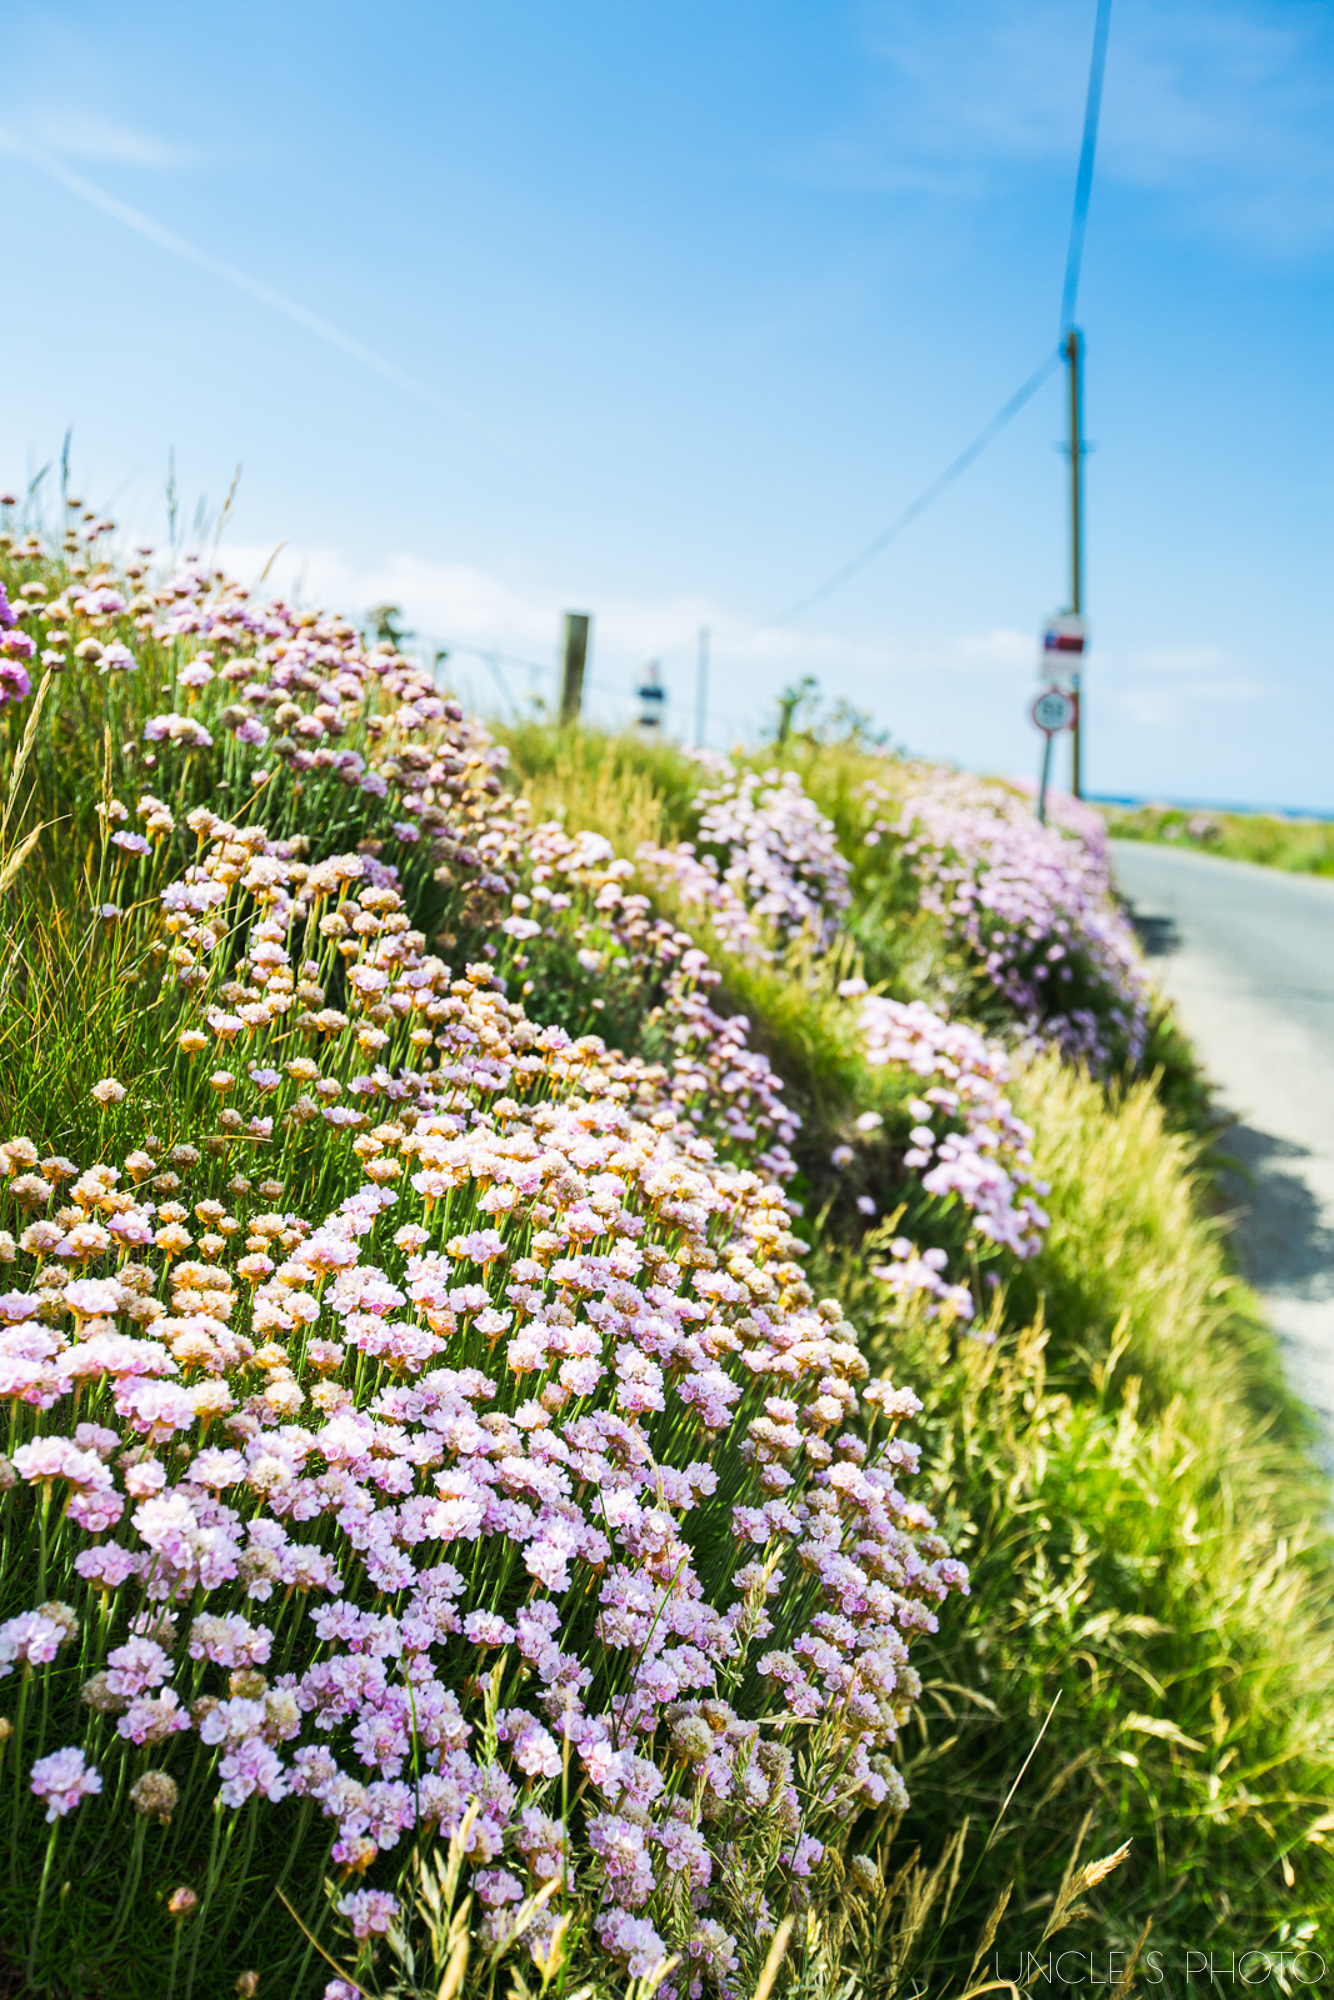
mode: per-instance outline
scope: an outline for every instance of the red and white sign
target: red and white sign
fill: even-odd
[[[1043,641],[1043,651],[1045,655],[1082,656],[1086,646],[1086,629],[1083,619],[1071,616],[1063,616],[1049,620],[1044,630]]]
[[[1077,703],[1074,697],[1056,688],[1048,688],[1035,699],[1030,712],[1035,725],[1045,734],[1050,736],[1072,727],[1077,713]]]

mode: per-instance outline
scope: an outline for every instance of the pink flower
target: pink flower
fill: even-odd
[[[622,1911],[612,1911],[599,1918],[597,1927],[599,1939],[606,1951],[623,1960],[632,1979],[648,1979],[668,1956],[665,1946],[652,1924],[645,1919],[635,1918]]]
[[[45,1665],[54,1660],[60,1648],[70,1640],[76,1627],[71,1617],[69,1623],[40,1612],[26,1612],[0,1625],[0,1673],[8,1674],[15,1661],[30,1665]]]
[[[97,1587],[110,1590],[118,1587],[139,1571],[144,1559],[114,1543],[81,1551],[75,1558],[74,1567],[78,1574]]]
[[[129,1421],[132,1428],[151,1442],[165,1442],[178,1431],[191,1429],[196,1420],[196,1410],[187,1392],[173,1384],[162,1381],[122,1381],[117,1383],[115,1401],[117,1412]]]
[[[164,1689],[152,1695],[141,1695],[132,1699],[126,1713],[118,1719],[117,1730],[122,1738],[138,1745],[164,1742],[169,1735],[190,1729],[190,1716],[173,1689]]]
[[[31,691],[30,675],[14,656],[34,647],[26,635],[10,634],[0,644],[0,684],[0,705],[26,699]],[[30,649],[26,656],[31,657]]]
[[[20,1476],[30,1482],[44,1482],[62,1479],[77,1487],[92,1489],[105,1489],[111,1485],[111,1475],[96,1452],[82,1450],[64,1437],[48,1435],[15,1449],[12,1462]]]
[[[100,1534],[115,1526],[122,1516],[126,1504],[123,1496],[109,1488],[75,1491],[70,1498],[67,1509],[67,1517],[90,1534]]]
[[[95,1767],[88,1764],[81,1748],[63,1748],[35,1761],[32,1769],[31,1790],[47,1808],[46,1819],[49,1824],[74,1809],[84,1798],[102,1792],[102,1779]]]
[[[515,1637],[514,1629],[497,1615],[477,1610],[463,1620],[463,1635],[471,1642],[487,1648],[512,1644]]]
[[[384,1935],[399,1912],[399,1903],[390,1893],[374,1889],[363,1889],[344,1894],[337,1906],[339,1913],[349,1919],[355,1937],[361,1942],[372,1935]]]
[[[108,1685],[113,1693],[128,1699],[157,1687],[167,1678],[171,1670],[171,1659],[158,1644],[146,1638],[138,1637],[112,1650],[107,1654]]]
[[[450,1256],[460,1260],[468,1260],[483,1264],[487,1264],[506,1253],[504,1239],[494,1230],[483,1230],[450,1239],[446,1247]]]
[[[219,1773],[223,1780],[220,1795],[223,1804],[234,1807],[242,1805],[249,1797],[260,1794],[275,1804],[286,1796],[289,1786],[287,1776],[279,1758],[269,1745],[255,1737],[247,1737],[227,1751],[219,1762]]]
[[[90,1318],[116,1314],[120,1308],[122,1295],[119,1285],[113,1280],[84,1279],[75,1281],[66,1287],[62,1296],[65,1304],[80,1317]],[[99,1091],[108,1092],[109,1082],[95,1087],[94,1096]],[[121,1086],[115,1085],[121,1096],[125,1094]],[[119,1101],[108,1096],[99,1101]]]

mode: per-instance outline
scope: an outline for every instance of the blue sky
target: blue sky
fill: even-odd
[[[0,156],[5,222],[0,479],[13,485],[56,454],[71,425],[76,485],[138,537],[163,541],[165,466],[173,447],[186,516],[243,470],[224,553],[249,578],[285,537],[273,576],[352,613],[388,596],[431,637],[549,664],[564,606],[592,611],[597,702],[615,718],[643,660],[662,654],[672,719],[689,733],[697,628],[712,628],[712,741],[760,726],[784,683],[808,671],[916,750],[995,770],[1032,771],[1036,631],[1066,593],[1062,378],[1056,377],[946,497],[848,587],[788,626],[766,622],[857,550],[954,456],[1054,345],[1093,20],[1093,0],[672,0],[572,0],[183,7],[7,0]],[[1088,349],[1089,784],[1102,791],[1334,807],[1330,342],[1334,271],[1334,14],[1307,0],[1114,0],[1102,132],[1079,309]],[[455,657],[478,701],[501,700],[500,682],[474,653]],[[516,700],[550,676],[501,666]]]

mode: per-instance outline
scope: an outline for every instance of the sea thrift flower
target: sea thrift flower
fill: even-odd
[[[696,845],[636,868],[597,836],[530,824],[503,782],[504,753],[409,661],[323,616],[256,602],[192,560],[133,601],[100,585],[69,601],[98,632],[82,662],[169,644],[183,708],[149,720],[136,770],[170,772],[104,814],[108,837],[161,855],[164,886],[97,947],[161,946],[153,992],[170,1019],[167,1061],[208,1055],[186,1095],[209,1103],[191,1142],[135,1131],[135,1151],[60,1164],[20,1137],[0,1147],[21,1227],[0,1338],[14,1421],[16,1520],[48,1508],[91,1658],[79,1670],[82,1711],[112,1756],[197,1771],[226,1814],[298,1797],[325,1822],[337,1870],[391,1872],[425,1833],[448,1840],[469,1814],[467,1862],[490,1949],[532,1887],[577,1873],[596,1897],[586,1937],[611,1979],[650,1976],[669,1952],[726,1992],[739,1952],[718,1914],[739,1838],[754,1835],[757,1910],[817,1862],[845,1816],[901,1803],[892,1759],[901,1718],[918,1691],[909,1649],[967,1578],[910,1489],[916,1448],[895,1431],[913,1407],[867,1369],[836,1302],[812,1303],[785,1194],[799,1123],[743,1018],[718,1011],[719,973],[689,934],[655,915],[643,886],[668,875],[726,949],[816,955],[837,936],[850,872],[830,828],[793,777],[709,764]],[[935,1030],[892,1028],[930,1060],[912,1145],[970,1209],[1024,1232],[1021,1132],[978,1123],[1003,1084],[982,1055],[951,1077]],[[649,1062],[526,1016],[518,973],[549,937],[593,1004],[625,992],[653,1016],[661,1059]],[[176,809],[185,752],[238,777],[272,732],[265,807]],[[10,1665],[41,1674],[71,1634],[47,1604],[0,1629]],[[371,1873],[340,1902],[360,1943],[386,1931],[397,1906]],[[169,1796],[120,1764],[108,1793],[161,1818]],[[484,1688],[498,1663],[505,1678],[489,1735]],[[570,1826],[558,1818],[567,1770],[581,1805]],[[779,1715],[802,1723],[802,1760],[787,1751]],[[950,1275],[911,1247],[890,1264]],[[530,1948],[550,1946],[555,1913],[538,1913]]]
[[[1053,795],[1052,824],[1038,825],[1029,797],[1012,788],[939,770],[907,795],[892,829],[919,877],[923,907],[943,918],[950,932],[970,949],[986,976],[1030,1033],[1056,1046],[1065,1056],[1103,1072],[1116,1061],[1139,1062],[1148,1028],[1148,989],[1129,924],[1112,898],[1109,848],[1101,818],[1078,802]],[[871,798],[888,803],[882,787],[871,786]]]
[[[16,1662],[28,1665],[45,1665],[54,1660],[60,1650],[74,1635],[78,1623],[66,1606],[52,1605],[35,1612],[24,1613],[0,1625],[0,1674],[8,1674]]]
[[[719,770],[722,783],[699,794],[693,803],[701,812],[699,843],[682,842],[669,849],[641,847],[638,860],[647,873],[670,875],[686,902],[707,904],[719,942],[744,957],[772,958],[771,937],[789,946],[802,936],[816,949],[827,948],[836,934],[840,915],[850,901],[847,863],[837,848],[832,824],[818,813],[795,773],[771,770],[762,775],[734,767],[726,760],[701,756],[699,760]]]
[[[31,643],[18,634],[8,634],[0,643],[0,706],[25,699],[31,694],[31,677],[14,655],[19,653],[20,648]]]
[[[84,1798],[102,1792],[102,1780],[96,1768],[88,1764],[81,1749],[69,1746],[34,1761],[31,1775],[31,1790],[46,1807],[46,1819],[49,1824],[74,1809]]]
[[[349,1920],[355,1937],[361,1942],[373,1935],[384,1935],[400,1909],[397,1900],[387,1892],[371,1889],[362,1889],[345,1894],[338,1902],[338,1912]]]
[[[859,1019],[868,1061],[874,1066],[898,1065],[923,1082],[922,1094],[908,1106],[917,1121],[904,1162],[922,1173],[922,1185],[931,1194],[956,1195],[974,1215],[979,1234],[1023,1257],[1035,1252],[1048,1219],[1036,1200],[1047,1190],[1033,1175],[1030,1129],[1017,1118],[1002,1091],[1010,1072],[1005,1054],[970,1027],[948,1023],[919,1002],[901,1003],[871,995],[861,1002]]]

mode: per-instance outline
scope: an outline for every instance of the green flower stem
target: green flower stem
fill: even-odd
[[[14,1765],[13,1802],[11,1815],[10,1874],[11,1887],[17,1883],[19,1863],[19,1830],[24,1801],[22,1789],[23,1759],[26,1714],[31,1680],[31,1668],[25,1666],[20,1690],[14,1735]]]
[[[39,1603],[46,1600],[46,1581],[48,1558],[48,1522],[52,1491],[52,1483],[45,1479],[42,1483],[42,1490],[39,1513],[39,1542],[37,1588],[36,1595]]]
[[[139,1813],[135,1829],[128,1872],[123,1879],[119,1912],[115,1927],[105,1947],[108,1957],[122,1935],[136,1898],[142,1867],[142,1858],[147,1829],[147,1819]]]
[[[220,1840],[222,1817],[225,1809],[218,1799],[214,1804],[209,1856],[204,1887],[196,1917],[196,1924],[185,1988],[184,2000],[191,2000],[197,1973],[200,1948],[206,1928],[209,1910],[217,1884],[235,1829],[235,1815],[230,1821],[225,1836]]]
[[[35,1966],[45,1902],[59,1830],[58,1818],[52,1825],[47,1843],[26,1963],[26,1971],[29,1984],[35,1984]]]

